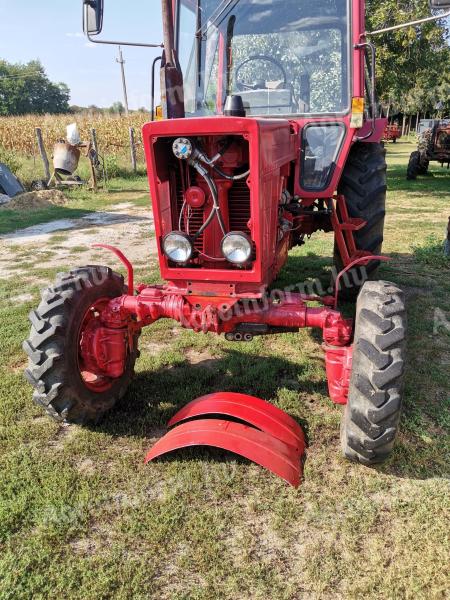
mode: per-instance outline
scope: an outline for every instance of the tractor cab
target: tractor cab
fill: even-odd
[[[343,114],[349,110],[350,87],[349,64],[349,4],[347,0],[322,0],[312,3],[307,0],[233,0],[222,2],[215,0],[177,0],[175,30],[177,54],[183,76],[185,116],[207,116],[223,114],[226,100],[230,96],[240,96],[247,116],[292,117],[298,115],[314,115]]]

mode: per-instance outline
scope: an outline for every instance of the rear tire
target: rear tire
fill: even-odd
[[[419,175],[428,175],[429,161],[423,156],[420,157],[420,162],[418,172]]]
[[[411,153],[407,169],[407,180],[414,180],[416,179],[420,169],[420,151],[415,151]]]
[[[384,461],[392,451],[400,417],[405,357],[406,313],[403,292],[394,284],[383,281],[365,283],[358,298],[356,314],[352,367],[348,400],[341,422],[341,443],[343,455],[348,459],[369,465]]]
[[[380,254],[383,240],[386,196],[386,151],[380,143],[364,143],[358,142],[352,147],[338,187],[338,193],[344,195],[350,217],[361,218],[367,222],[366,226],[360,231],[354,232],[354,237],[357,249],[368,251],[374,254]],[[359,292],[365,280],[369,277],[375,277],[380,261],[371,261],[365,268],[357,267],[350,270],[347,275],[348,284],[339,291],[340,298],[353,301],[357,298]],[[341,271],[344,267],[336,242],[334,248],[334,265],[337,272]]]
[[[29,358],[29,365],[25,372],[26,378],[35,389],[32,399],[57,421],[82,424],[98,421],[125,393],[134,373],[134,366],[138,353],[136,339],[133,349],[129,352],[124,373],[120,378],[107,380],[95,390],[95,384],[89,386],[83,378],[80,369],[80,329],[86,314],[95,303],[105,299],[121,296],[125,291],[124,281],[122,276],[103,266],[86,266],[58,276],[55,286],[44,290],[40,306],[29,314],[32,325],[29,339],[24,342],[23,348]]]

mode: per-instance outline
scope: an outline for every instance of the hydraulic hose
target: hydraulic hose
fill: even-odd
[[[197,172],[205,181],[210,191],[213,202],[213,208],[205,221],[197,232],[193,237],[194,241],[205,231],[216,215],[223,235],[227,233],[220,206],[217,187],[215,182],[204,165],[211,167],[223,178],[230,181],[236,181],[244,178],[248,176],[250,171],[234,176],[226,174],[215,164],[226,152],[233,142],[232,138],[228,137],[219,152],[211,159],[203,152],[194,146],[190,139],[178,138],[173,142],[173,152],[178,159],[187,160],[190,166],[194,168]],[[182,216],[186,205],[184,201],[179,218],[179,227],[181,231]]]
[[[209,166],[210,166],[223,178],[230,181],[237,181],[246,178],[250,174],[250,170],[248,170],[244,173],[237,175],[229,175],[225,173],[215,164],[225,153],[229,148],[233,142],[232,138],[228,138],[223,146],[219,152],[211,159],[203,152],[197,149],[197,158]]]
[[[232,176],[225,173],[218,167],[216,165],[212,165],[214,170],[222,177],[228,180],[233,181],[237,181],[246,178],[250,174],[250,170],[248,170],[244,173],[237,175]]]
[[[223,234],[226,235],[226,229],[221,212],[218,197],[218,192],[214,181],[210,176],[206,169],[198,162],[195,159],[189,162],[193,167],[206,182],[210,190],[213,201],[213,208],[203,224],[194,236],[194,240],[198,238],[209,225],[212,221],[215,215],[216,215]]]

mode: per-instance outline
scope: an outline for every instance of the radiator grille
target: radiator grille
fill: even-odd
[[[228,201],[229,231],[239,231],[250,234],[250,231],[247,225],[250,219],[251,214],[250,205],[250,191],[244,180],[234,182],[228,193]],[[176,211],[174,211],[174,218],[173,229],[179,229],[179,220],[183,204],[183,190],[181,174],[178,169],[175,172],[176,186]],[[199,209],[191,209],[191,215],[189,221],[189,233],[194,234],[199,230],[205,219],[205,212],[203,208]],[[211,255],[210,251],[204,247],[205,242],[203,232],[196,240],[194,244],[197,250],[207,255]],[[210,264],[210,268],[225,268],[223,263]],[[195,174],[191,173],[190,185],[197,185]],[[182,224],[182,228],[184,231],[186,222],[183,217]],[[228,268],[233,268],[233,266],[225,263]]]
[[[229,222],[231,231],[241,231],[246,233],[250,233],[247,224],[250,219],[251,214],[250,209],[250,191],[245,181],[244,180],[234,182],[232,187],[230,188],[228,197],[229,209]]]

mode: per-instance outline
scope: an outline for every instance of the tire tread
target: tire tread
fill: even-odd
[[[386,459],[392,450],[400,416],[405,358],[406,316],[403,293],[396,285],[383,281],[371,282],[364,284],[359,296],[357,306],[353,360],[348,402],[343,415],[341,430],[341,443],[344,456],[367,465],[378,463]]]

